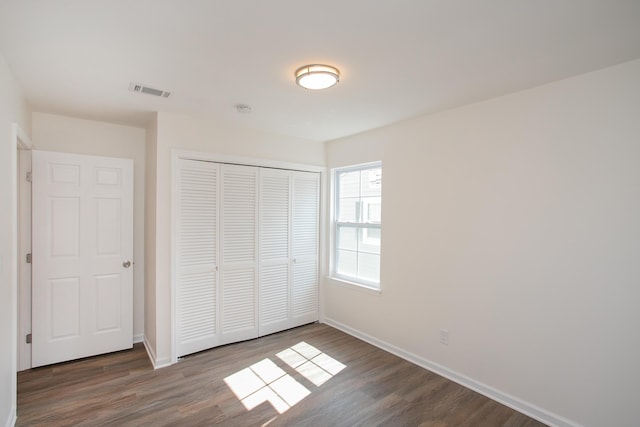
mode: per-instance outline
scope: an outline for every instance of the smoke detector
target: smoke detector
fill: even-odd
[[[142,93],[156,96],[166,98],[170,97],[170,92],[157,89],[137,83],[130,83],[129,88],[130,91]]]
[[[245,114],[247,114],[251,112],[252,110],[251,106],[250,106],[246,104],[236,104],[235,107],[238,113]]]

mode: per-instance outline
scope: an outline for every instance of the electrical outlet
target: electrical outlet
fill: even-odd
[[[448,345],[449,341],[449,334],[448,330],[442,329],[440,329],[440,343],[444,345]]]

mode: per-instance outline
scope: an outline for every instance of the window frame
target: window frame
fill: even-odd
[[[340,197],[340,183],[339,174],[378,168],[382,171],[382,162],[380,161],[366,163],[335,168],[331,169],[332,187],[333,196],[332,199],[332,207],[331,220],[332,230],[331,261],[332,265],[331,274],[332,278],[341,282],[351,284],[375,291],[381,292],[381,284],[380,277],[377,282],[365,279],[360,277],[342,274],[338,273],[339,253],[339,230],[343,227],[353,228],[359,233],[366,230],[373,229],[379,230],[381,243],[382,237],[382,214],[379,223],[363,222],[339,221]],[[381,268],[381,250],[380,250],[378,267]],[[382,209],[382,191],[380,197],[380,209]],[[356,254],[362,251],[356,250]]]

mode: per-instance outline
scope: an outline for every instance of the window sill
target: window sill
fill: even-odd
[[[341,278],[331,276],[327,276],[326,279],[328,283],[334,286],[351,289],[375,295],[381,295],[381,289],[376,288],[363,284],[351,281]]]

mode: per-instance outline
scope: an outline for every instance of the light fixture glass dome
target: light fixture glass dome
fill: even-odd
[[[338,69],[327,65],[315,64],[300,67],[295,73],[297,84],[304,88],[312,90],[319,90],[331,87],[338,83],[340,78],[340,73]]]

